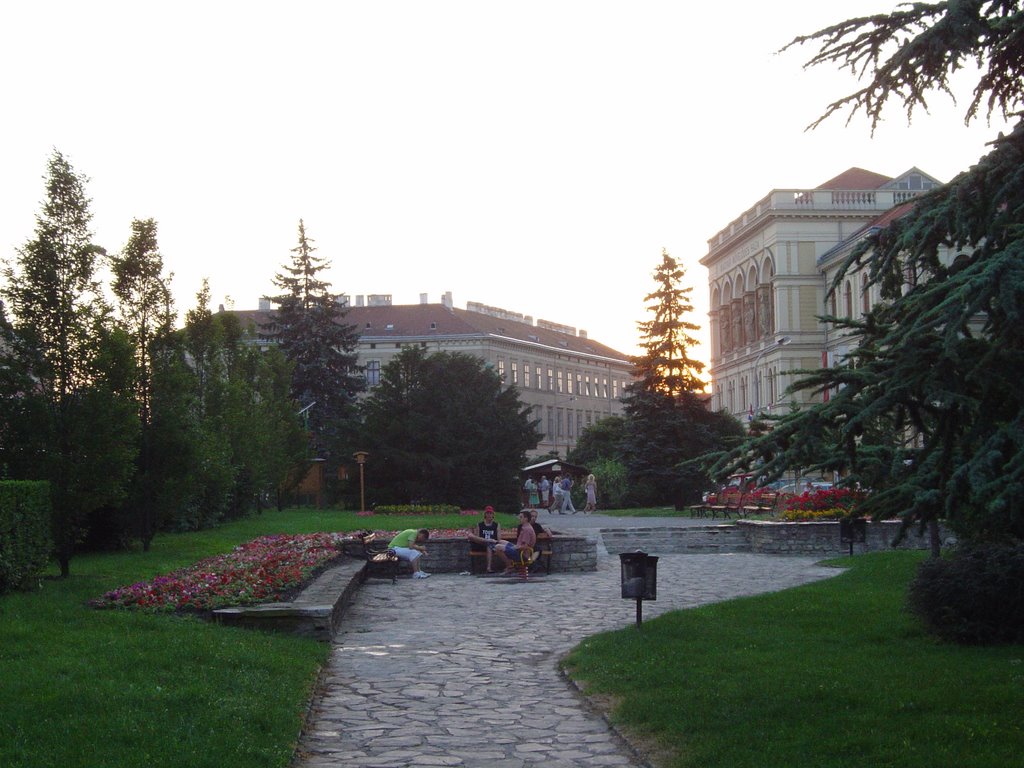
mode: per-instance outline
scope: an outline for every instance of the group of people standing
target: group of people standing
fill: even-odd
[[[549,481],[545,475],[541,476],[539,481],[534,481],[532,477],[528,477],[523,486],[524,506],[535,509],[539,507],[548,509],[551,514],[565,514],[569,512],[577,514],[571,498],[571,491],[574,486],[574,482],[570,474],[555,476],[553,481]],[[597,486],[594,474],[589,474],[585,482],[586,500],[586,505],[583,512],[594,512],[596,508],[596,498]]]

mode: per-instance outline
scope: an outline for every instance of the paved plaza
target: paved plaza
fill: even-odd
[[[630,625],[635,619],[635,602],[621,599],[619,557],[604,555],[595,573],[545,575],[522,583],[517,579],[440,574],[421,580],[368,580],[346,613],[299,747],[297,764],[303,768],[418,766],[499,766],[508,768],[642,765],[639,758],[558,672],[557,660],[589,634]],[[644,620],[668,611],[800,585],[836,574],[836,570],[815,565],[816,558],[731,554],[661,556],[658,565],[658,601],[644,603]],[[559,529],[557,517],[541,521]],[[650,525],[650,519],[634,519],[636,525]]]

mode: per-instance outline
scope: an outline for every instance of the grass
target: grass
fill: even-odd
[[[676,768],[787,768],[798,765],[826,768],[932,767],[988,768],[1018,764],[1024,749],[1024,647],[1019,645],[990,648],[960,647],[935,642],[903,608],[907,585],[922,554],[880,553],[841,561],[851,569],[836,578],[784,592],[668,614],[633,628],[591,637],[575,649],[565,662],[572,676],[584,682],[588,692],[615,700],[614,719],[673,756],[669,762]]]
[[[222,627],[195,618],[124,611],[100,611],[88,608],[86,602],[113,588],[165,573],[264,534],[412,527],[457,528],[476,523],[475,518],[456,516],[425,518],[363,518],[351,513],[309,510],[270,512],[207,531],[157,536],[149,552],[85,555],[72,559],[70,579],[57,580],[55,568],[42,582],[39,591],[0,596],[0,765],[5,768],[178,766],[232,768],[288,765],[301,725],[301,720],[319,669],[329,654],[329,645],[291,636]]]

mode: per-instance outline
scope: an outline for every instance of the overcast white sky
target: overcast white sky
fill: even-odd
[[[593,339],[633,354],[662,246],[685,265],[700,325],[707,325],[707,273],[698,263],[709,238],[773,188],[811,188],[853,165],[894,176],[915,165],[945,182],[975,162],[1001,125],[963,127],[966,91],[958,108],[936,96],[931,115],[919,114],[911,127],[897,110],[871,139],[866,121],[837,119],[809,134],[803,130],[831,100],[854,90],[854,81],[831,70],[802,71],[810,48],[774,55],[789,39],[846,18],[894,8],[892,0],[734,0],[728,3],[566,1],[264,2],[58,2],[40,0],[0,5],[0,137],[0,258],[9,259],[33,234],[47,158],[56,147],[88,178],[97,243],[113,251],[124,247],[133,218],[154,218],[182,316],[206,276],[216,304],[231,299],[237,309],[254,308],[295,244],[299,217],[332,267],[333,291],[352,294],[391,293],[396,303],[416,303],[422,291],[435,303],[449,289],[458,307],[472,300],[586,329]]]

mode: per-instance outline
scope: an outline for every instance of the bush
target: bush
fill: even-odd
[[[946,640],[962,644],[1024,643],[1024,543],[977,545],[956,553],[950,558],[928,560],[922,564],[910,588],[909,601],[911,609],[920,616],[934,633]]]
[[[32,481],[0,481],[0,594],[27,586],[46,566],[52,551],[50,489],[48,483]]]
[[[597,506],[601,509],[615,509],[622,508],[628,488],[627,473],[625,466],[621,462],[611,459],[600,459],[590,464],[597,483]]]

